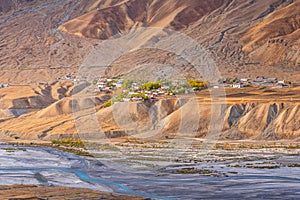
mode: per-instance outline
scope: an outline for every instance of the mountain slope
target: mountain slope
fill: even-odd
[[[267,64],[285,64],[291,61],[294,65],[298,65],[300,62],[300,52],[299,48],[300,44],[300,1],[295,1],[295,2],[286,7],[277,10],[272,13],[263,19],[253,27],[243,36],[242,40],[245,44],[243,50],[250,53],[250,56]]]
[[[99,8],[62,25],[60,29],[70,34],[74,34],[87,38],[91,38],[106,39],[116,34],[125,32],[138,27],[158,27],[167,28],[186,33],[195,39],[203,46],[214,53],[216,61],[219,65],[219,67],[224,76],[233,76],[237,71],[242,76],[250,76],[254,77],[258,75],[288,77],[292,79],[300,79],[291,72],[300,68],[295,68],[299,63],[299,22],[299,0],[294,1],[278,0],[239,1],[239,0],[230,1],[226,0],[202,1],[191,0],[187,1],[182,1],[174,0],[170,1],[154,0],[130,0],[103,9]],[[131,60],[136,63],[136,57],[147,57],[145,53],[141,53],[141,55],[128,56],[126,61]],[[161,53],[152,53],[153,57],[157,57]],[[118,63],[125,63],[122,60]],[[121,64],[120,68],[125,68]],[[284,68],[286,73],[281,69]]]
[[[259,75],[279,77],[300,80],[299,71],[299,0],[205,0],[189,0],[185,1],[175,0],[166,1],[162,0],[80,0],[73,1],[53,0],[40,1],[36,0],[24,0],[20,1],[0,0],[0,7],[0,65],[0,81],[5,82],[28,82],[28,76],[33,81],[51,81],[68,73],[75,74],[81,64],[91,50],[104,40],[116,34],[140,27],[158,27],[172,29],[189,35],[209,51],[214,54],[214,58],[222,74],[229,77],[236,76],[237,71],[241,76],[255,77]],[[118,61],[119,65],[114,71],[124,73],[124,62],[130,61],[127,66],[160,57],[161,61],[168,60],[166,54],[142,51],[130,54]]]
[[[60,25],[71,19],[79,16],[86,12],[86,4],[89,2],[75,1],[50,0],[42,1],[33,0],[31,1],[18,1],[2,0],[1,6],[11,5],[10,10],[4,13],[0,13],[0,78],[1,82],[26,83],[44,81],[53,81],[57,78],[69,73],[75,72],[77,67],[81,63],[83,58],[93,46],[93,42],[85,39],[79,39],[73,36],[62,33],[57,30]],[[14,6],[13,2],[20,2]]]
[[[178,30],[185,28],[205,15],[211,12],[222,5],[223,0],[204,0],[200,1],[194,0],[181,1],[175,0],[164,1],[158,0],[129,0],[107,8],[94,10],[84,15],[70,21],[62,25],[60,28],[68,33],[91,38],[106,39],[112,36],[137,27],[145,27],[149,26],[158,27],[169,27]]]

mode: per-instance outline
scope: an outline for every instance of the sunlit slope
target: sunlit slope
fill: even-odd
[[[286,64],[287,61],[292,61],[296,66],[300,61],[300,48],[299,50],[300,44],[300,1],[295,1],[295,2],[286,7],[277,10],[270,14],[264,18],[249,30],[246,33],[242,38],[244,45],[243,50],[250,53],[250,56],[267,64]]]
[[[204,92],[200,97],[179,99],[175,98],[163,98],[154,102],[130,102],[117,103],[110,107],[104,107],[103,104],[110,98],[107,96],[82,96],[82,98],[72,97],[66,97],[53,103],[46,107],[0,123],[1,133],[7,136],[13,136],[17,135],[24,139],[32,139],[49,140],[64,137],[75,137],[92,138],[121,137],[131,135],[135,137],[148,138],[166,138],[179,137],[202,138],[209,137],[208,133],[213,134],[221,139],[243,139],[260,140],[267,139],[276,140],[285,139],[292,140],[300,137],[300,115],[299,88],[283,90],[290,97],[270,92],[259,91],[248,93],[243,99],[236,97],[234,93],[229,93],[227,98],[222,100],[211,102],[210,97]]]

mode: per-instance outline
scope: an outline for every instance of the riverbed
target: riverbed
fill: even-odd
[[[61,186],[85,188],[110,192],[114,192],[160,199],[222,199],[226,198],[233,199],[275,199],[279,198],[290,199],[298,199],[300,195],[300,161],[299,150],[274,149],[222,151],[218,150],[205,153],[205,157],[199,153],[193,156],[200,158],[187,163],[183,158],[176,161],[161,161],[153,156],[140,162],[129,158],[121,160],[113,159],[100,155],[96,158],[84,157],[46,147],[24,147],[5,144],[0,144],[0,185],[21,184],[29,184],[51,186]],[[154,167],[144,167],[152,163]],[[139,152],[140,156],[148,152]]]

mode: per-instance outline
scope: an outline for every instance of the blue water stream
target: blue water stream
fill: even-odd
[[[116,192],[124,194],[132,195],[137,196],[153,198],[154,199],[170,200],[173,198],[170,198],[153,194],[151,194],[133,191],[124,185],[116,182],[108,181],[97,178],[93,178],[89,176],[86,172],[76,169],[67,168],[63,168],[59,167],[60,168],[39,168],[35,169],[29,168],[14,168],[8,169],[4,168],[0,168],[0,171],[10,171],[8,172],[17,171],[29,171],[33,172],[52,171],[60,171],[74,174],[83,181],[86,182],[100,184],[110,186],[115,186],[119,189]]]

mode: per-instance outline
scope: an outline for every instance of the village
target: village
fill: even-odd
[[[150,100],[154,100],[161,96],[171,96],[181,94],[187,94],[191,93],[195,90],[199,90],[207,88],[207,83],[200,81],[195,81],[195,83],[191,83],[191,81],[183,80],[175,80],[171,81],[165,80],[151,82],[141,81],[135,81],[126,79],[118,78],[114,78],[110,79],[100,79],[94,83],[95,87],[95,92],[106,93],[110,93],[114,92],[115,96],[114,101],[135,101]],[[193,84],[194,88],[190,88],[191,84]]]
[[[140,81],[136,81],[120,78],[122,77],[106,78],[100,78],[94,81],[95,92],[100,93],[105,93],[109,94],[114,93],[115,98],[112,100],[115,102],[137,101],[150,100],[154,100],[160,97],[170,96],[177,95],[185,95],[190,94],[206,89],[231,88],[241,89],[248,87],[261,87],[281,89],[290,87],[294,87],[291,81],[283,80],[279,80],[276,78],[266,78],[262,76],[259,76],[254,79],[244,78],[231,78],[233,79],[228,78],[220,79],[217,84],[211,84],[206,81],[198,80],[188,80],[184,79],[178,80],[161,80],[152,82]]]
[[[232,78],[234,79],[227,78],[221,79],[218,81],[218,85],[213,86],[216,88],[221,87],[243,88],[246,87],[267,87],[279,89],[291,87],[293,87],[293,85],[291,81],[285,80],[278,80],[278,78],[267,78],[263,76],[258,76],[254,79],[246,78]]]
[[[142,81],[141,80],[137,81],[121,78],[123,77],[102,78],[98,78],[94,80],[92,84],[94,87],[94,92],[97,93],[114,94],[113,102],[139,101],[148,100],[154,100],[160,97],[166,96],[181,95],[185,95],[190,94],[206,89],[231,88],[241,89],[247,87],[261,87],[281,89],[295,86],[291,81],[283,80],[279,80],[276,78],[267,78],[262,76],[258,76],[254,79],[246,78],[225,78],[221,79],[215,84],[208,83],[207,81],[182,79],[178,80],[161,80],[152,82]],[[67,80],[75,82],[79,82],[81,81],[71,74],[67,74],[64,76],[56,79],[56,81],[63,81]],[[16,84],[6,83],[0,83],[0,88],[4,88],[9,87]],[[38,83],[41,84],[48,84],[46,83]]]

